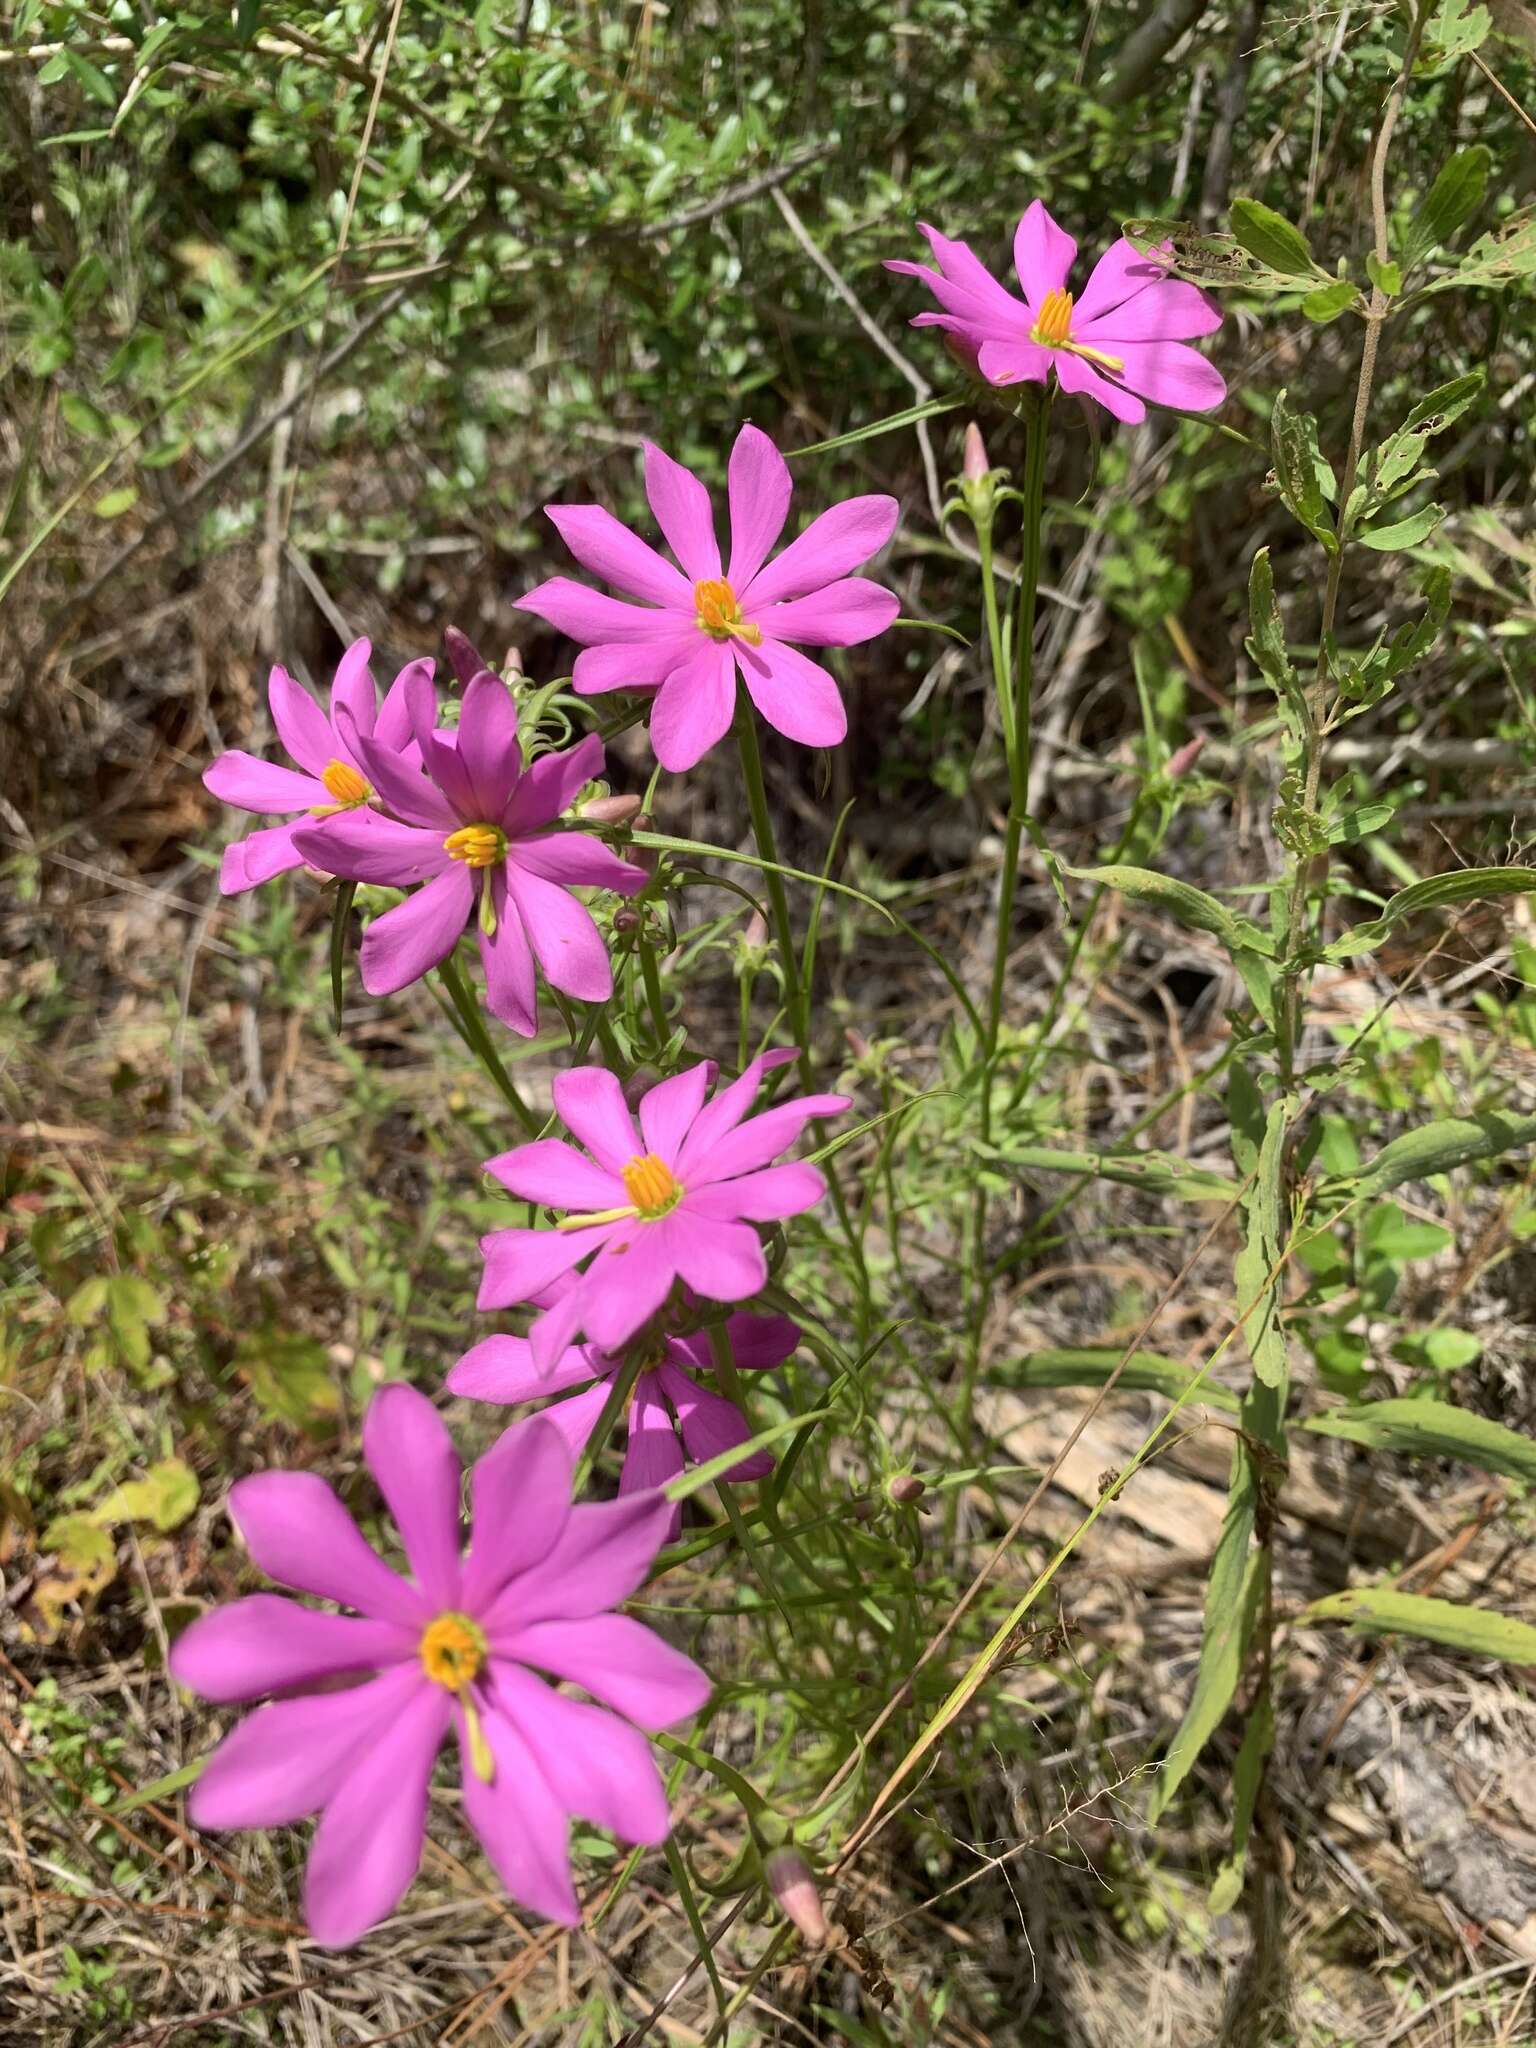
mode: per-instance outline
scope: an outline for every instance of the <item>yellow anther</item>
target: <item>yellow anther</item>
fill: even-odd
[[[722,579],[707,579],[694,583],[696,622],[700,630],[721,642],[734,637],[753,647],[762,643],[761,627],[744,620],[739,602],[730,584]]]
[[[464,1717],[472,1768],[477,1778],[486,1785],[495,1781],[495,1761],[477,1710],[466,1690],[460,1694],[460,1704]]]
[[[364,804],[371,795],[370,786],[354,767],[338,758],[331,758],[320,778],[325,788],[339,806],[354,806]]]
[[[482,822],[460,827],[443,840],[444,849],[452,859],[462,862],[472,868],[485,868],[495,865],[505,858],[507,842],[505,833],[497,826]]]
[[[487,1646],[484,1634],[471,1618],[461,1612],[445,1611],[437,1616],[424,1631],[420,1640],[419,1651],[422,1667],[428,1678],[454,1692],[460,1692],[477,1676],[486,1659]]]
[[[646,1219],[654,1219],[663,1215],[676,1206],[683,1192],[670,1170],[662,1160],[653,1153],[635,1156],[623,1169],[621,1178],[639,1216]]]
[[[1041,345],[1054,348],[1069,342],[1074,301],[1072,295],[1058,286],[1048,291],[1041,303],[1031,339]]]

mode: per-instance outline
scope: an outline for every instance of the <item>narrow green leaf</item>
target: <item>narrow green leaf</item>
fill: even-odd
[[[1402,922],[1425,911],[1512,894],[1536,893],[1536,871],[1526,867],[1454,870],[1410,885],[1389,898],[1378,918],[1354,927],[1325,950],[1324,959],[1335,962],[1374,950]]]
[[[1228,1912],[1241,1896],[1257,1795],[1274,1738],[1274,1716],[1270,1692],[1266,1687],[1251,1710],[1233,1773],[1233,1823],[1231,1852],[1221,1865],[1208,1897],[1209,1910],[1215,1915]]]
[[[1483,201],[1492,160],[1491,152],[1484,144],[1476,144],[1454,153],[1442,167],[1406,233],[1400,257],[1405,271],[1449,241],[1476,211]]]
[[[330,936],[329,958],[334,1027],[339,1032],[342,1022],[346,941],[352,907],[358,885],[355,881],[343,880],[338,883]]]
[[[1536,1143],[1536,1115],[1489,1110],[1467,1118],[1440,1119],[1406,1132],[1389,1142],[1364,1168],[1357,1184],[1359,1194],[1366,1198],[1378,1196],[1409,1182],[1422,1181],[1469,1163],[1495,1158]]]
[[[1106,1381],[1124,1356],[1123,1349],[1112,1347],[1046,1349],[987,1370],[987,1383],[1004,1388],[1072,1387],[1099,1386]],[[1177,1401],[1196,1378],[1195,1370],[1177,1360],[1151,1352],[1137,1351],[1126,1361],[1115,1385],[1123,1390],[1155,1393]],[[1206,1377],[1199,1386],[1197,1398],[1210,1407],[1235,1415],[1240,1405],[1235,1394]]]
[[[1307,1419],[1303,1426],[1311,1432],[1405,1455],[1452,1457],[1528,1483],[1536,1483],[1536,1440],[1493,1420],[1444,1401],[1432,1399],[1392,1398],[1327,1411]]]
[[[1271,420],[1271,444],[1275,482],[1284,503],[1298,521],[1332,554],[1337,552],[1338,540],[1328,503],[1337,495],[1332,469],[1320,452],[1316,422],[1310,415],[1295,412],[1290,406],[1285,391],[1276,394]]]
[[[1474,1655],[1525,1665],[1536,1665],[1536,1626],[1490,1611],[1436,1598],[1402,1593],[1382,1586],[1344,1590],[1310,1604],[1297,1619],[1304,1624],[1338,1621],[1352,1624],[1374,1633],[1405,1633]]]
[[[845,433],[803,448],[785,451],[790,461],[848,447],[956,409],[967,402],[967,394],[959,394],[931,399]]]
[[[1153,870],[1123,864],[1080,869],[1067,867],[1063,870],[1073,878],[1110,888],[1132,900],[1146,902],[1163,910],[1190,928],[1205,931],[1219,938],[1231,953],[1243,949],[1271,956],[1275,950],[1272,938],[1249,920],[1230,911],[1216,898],[1194,886]]]
[[[1311,726],[1311,716],[1305,693],[1290,658],[1275,590],[1269,551],[1266,546],[1255,553],[1249,580],[1250,635],[1248,651],[1280,701],[1292,733],[1298,741],[1304,740]]]
[[[900,922],[885,906],[859,889],[825,876],[817,875],[765,859],[760,856],[739,850],[653,832],[633,832],[630,843],[658,850],[723,860],[745,865],[808,885],[819,890],[830,890],[859,902],[895,926]]]
[[[1287,1104],[1280,1100],[1269,1109],[1254,1180],[1246,1201],[1246,1236],[1233,1270],[1239,1311],[1244,1311],[1242,1328],[1256,1375],[1267,1387],[1276,1388],[1284,1384],[1287,1368],[1287,1350],[1280,1309],[1283,1198],[1282,1179],[1284,1138],[1287,1126]]]
[[[1316,275],[1318,268],[1304,234],[1283,216],[1259,201],[1244,197],[1233,200],[1231,207],[1231,227],[1238,244],[1261,263],[1278,272],[1300,278]]]

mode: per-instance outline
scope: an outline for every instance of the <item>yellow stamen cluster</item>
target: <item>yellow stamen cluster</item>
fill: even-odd
[[[722,579],[707,579],[694,583],[696,622],[700,630],[716,640],[724,641],[734,637],[753,647],[762,643],[761,627],[744,620],[739,602],[730,584]]]
[[[622,1180],[639,1216],[646,1219],[654,1219],[665,1214],[676,1205],[683,1192],[668,1166],[654,1153],[635,1156],[622,1170]]]
[[[507,843],[505,834],[499,827],[483,822],[462,826],[443,840],[444,849],[452,859],[463,862],[471,868],[482,869],[498,864],[505,858]]]
[[[1071,339],[1074,298],[1065,289],[1058,287],[1050,290],[1042,300],[1030,338],[1036,344],[1076,355],[1114,373],[1123,372],[1123,360]]]
[[[370,785],[353,766],[333,756],[319,778],[328,794],[335,800],[332,804],[311,807],[311,816],[324,817],[335,815],[338,811],[360,807],[372,797]]]
[[[426,1677],[450,1690],[457,1691],[477,1677],[487,1657],[486,1637],[476,1623],[464,1613],[449,1610],[439,1614],[423,1632],[418,1649]]]

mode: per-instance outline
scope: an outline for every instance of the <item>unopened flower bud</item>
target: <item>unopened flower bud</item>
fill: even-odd
[[[591,799],[580,807],[579,816],[600,824],[623,825],[632,822],[640,813],[641,799],[633,794],[603,796]]]
[[[870,1050],[870,1044],[864,1034],[851,1026],[845,1028],[844,1036],[846,1042],[856,1058],[861,1059],[866,1058]]]
[[[524,675],[524,666],[520,650],[515,647],[509,647],[506,652],[504,663],[504,673],[509,677]]]
[[[888,1482],[887,1491],[889,1498],[898,1506],[911,1506],[923,1497],[927,1490],[924,1482],[913,1473],[897,1474]]]
[[[766,1860],[765,1875],[769,1890],[780,1909],[809,1945],[820,1947],[827,1942],[829,1929],[813,1873],[804,1856],[792,1846],[785,1846],[772,1852]]]
[[[973,421],[966,426],[963,453],[963,476],[970,481],[979,481],[986,476],[990,466],[985,446],[978,425]]]
[[[742,942],[748,948],[754,951],[765,950],[768,939],[768,926],[761,912],[755,910],[750,916],[742,936]]]
[[[461,686],[467,686],[477,674],[487,670],[488,665],[468,637],[458,628],[450,624],[444,630],[443,638],[446,653]]]
[[[1170,781],[1180,779],[1188,773],[1198,758],[1205,744],[1205,735],[1197,734],[1181,746],[1169,759],[1164,773]]]
[[[633,829],[637,831],[651,831],[654,827],[654,818],[650,813],[643,811],[638,811],[633,820]]]
[[[629,935],[638,930],[641,920],[638,912],[627,906],[623,906],[615,911],[612,922],[614,933],[621,935]]]

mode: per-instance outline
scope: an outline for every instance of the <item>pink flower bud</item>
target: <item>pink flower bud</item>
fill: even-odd
[[[780,1909],[809,1945],[820,1947],[827,1942],[829,1929],[813,1874],[803,1855],[794,1847],[786,1846],[772,1852],[766,1860],[765,1874],[770,1892]]]
[[[963,476],[970,481],[980,481],[987,473],[990,467],[985,446],[978,425],[973,421],[966,426],[963,453]]]
[[[613,918],[613,928],[616,934],[627,935],[639,929],[641,919],[638,913],[626,905],[615,911]]]
[[[443,634],[445,650],[459,683],[466,687],[475,676],[489,667],[487,663],[466,635],[454,625],[448,625]]]
[[[524,666],[520,650],[515,647],[508,647],[504,662],[504,672],[507,677],[524,675]]]
[[[914,1474],[897,1474],[888,1482],[887,1491],[890,1499],[899,1506],[912,1506],[925,1495],[927,1489],[924,1482]]]
[[[1165,772],[1168,779],[1177,780],[1187,774],[1198,758],[1205,744],[1205,735],[1197,734],[1178,749],[1169,759]]]
[[[636,794],[596,797],[582,805],[579,814],[583,818],[602,824],[621,825],[629,823],[637,817],[641,808],[641,800]]]
[[[866,1036],[855,1028],[850,1026],[844,1029],[845,1040],[855,1057],[861,1059],[866,1057],[870,1050],[870,1044]]]
[[[757,950],[765,948],[768,940],[768,927],[766,921],[760,912],[754,911],[750,916],[743,934],[743,943],[750,949]]]

